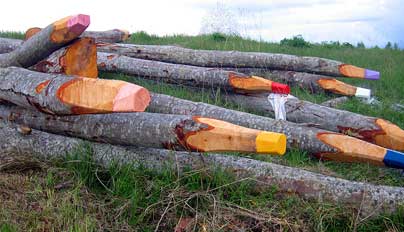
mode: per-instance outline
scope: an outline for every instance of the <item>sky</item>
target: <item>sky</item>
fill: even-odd
[[[284,38],[290,38],[296,35],[302,35],[305,39],[313,42],[332,41],[348,42],[355,44],[362,41],[368,46],[375,46],[384,47],[387,42],[398,43],[400,47],[404,48],[404,0],[394,0],[251,0],[159,0],[137,1],[76,0],[62,1],[39,0],[35,1],[21,0],[9,0],[1,2],[3,10],[0,16],[0,30],[24,31],[31,27],[45,27],[50,23],[66,16],[81,13],[91,15],[91,24],[88,30],[105,30],[119,28],[134,32],[142,30],[151,34],[164,35],[180,34],[195,35],[219,30],[223,32],[234,33],[255,39],[267,41],[279,41]]]

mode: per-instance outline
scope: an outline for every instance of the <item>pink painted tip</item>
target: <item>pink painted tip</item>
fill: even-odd
[[[148,90],[140,86],[129,83],[120,88],[118,93],[115,97],[113,103],[113,112],[142,112],[146,109],[149,104],[151,99]]]
[[[90,17],[89,15],[79,14],[72,17],[72,18],[68,20],[67,25],[70,31],[78,35],[79,35],[86,30],[85,29],[89,26],[90,22]]]

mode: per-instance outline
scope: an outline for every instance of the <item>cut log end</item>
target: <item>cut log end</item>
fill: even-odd
[[[376,144],[385,147],[395,150],[404,151],[404,130],[403,130],[396,125],[386,120],[381,119],[377,119],[375,123],[379,126],[384,133],[377,134],[374,139]]]
[[[347,77],[357,78],[361,78],[371,80],[378,80],[380,77],[380,73],[376,71],[362,68],[351,65],[345,64],[343,64],[339,66],[339,70],[341,74]]]
[[[338,161],[343,162],[361,162],[370,163],[374,165],[383,166],[387,166],[397,168],[404,168],[404,154],[395,151],[391,151],[380,146],[368,143],[364,141],[348,136],[340,134],[326,132],[328,133],[319,133],[317,136],[318,139],[328,145],[340,151],[336,153],[326,153],[316,154],[319,158]],[[389,165],[393,163],[396,165]]]
[[[129,31],[121,29],[116,29],[114,30],[118,31],[122,33],[122,41],[125,41],[129,39],[131,35],[129,32]]]
[[[54,28],[54,29],[51,35],[51,39],[53,43],[57,43],[58,44],[67,42],[81,35],[82,32],[89,26],[90,22],[90,16],[81,14],[78,15],[72,16],[70,16],[62,19],[54,23],[53,22]]]
[[[92,38],[85,37],[78,40],[68,48],[65,54],[64,59],[64,70],[66,75],[73,75],[92,78],[98,78],[97,57],[97,50],[95,42]]]
[[[347,96],[355,96],[357,89],[356,87],[337,80],[335,79],[319,79],[317,82],[321,88],[336,94],[339,94]]]
[[[248,152],[272,154],[279,155],[283,155],[286,150],[286,136],[282,134],[262,131],[243,127],[219,120],[210,118],[198,117],[193,117],[193,121],[206,125],[206,128],[198,131],[189,132],[189,133],[185,135],[185,142],[187,146],[194,150],[201,151],[229,151]]]
[[[30,28],[25,32],[25,36],[24,40],[26,41],[27,40],[42,30],[41,28],[37,27],[32,27],[34,28]]]
[[[271,81],[261,77],[255,76],[239,76],[234,73],[229,73],[229,82],[232,87],[237,91],[240,92],[252,93],[261,92],[270,92],[284,94],[288,94],[290,93],[290,89],[287,85]]]
[[[79,78],[76,78],[63,84],[57,91],[57,95],[60,101],[71,106],[72,106],[72,114],[98,113],[119,112],[133,112],[144,111],[150,101],[150,96],[148,91],[142,87],[122,81],[114,80],[107,80],[87,78]]]

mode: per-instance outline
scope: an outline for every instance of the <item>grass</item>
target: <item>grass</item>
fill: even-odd
[[[168,167],[158,172],[141,167],[111,165],[108,169],[100,167],[91,160],[91,151],[84,145],[84,152],[71,153],[67,160],[43,164],[40,170],[14,173],[0,173],[0,184],[5,190],[8,202],[0,211],[0,231],[32,230],[81,231],[109,230],[158,231],[172,230],[178,224],[188,224],[190,231],[233,231],[236,227],[243,228],[247,231],[270,231],[275,230],[298,231],[404,231],[404,212],[400,211],[393,215],[382,215],[373,219],[360,220],[355,210],[343,206],[303,200],[296,196],[277,193],[275,186],[271,189],[257,189],[252,180],[237,181],[233,175],[221,169],[207,170],[188,170],[180,176]],[[379,106],[369,106],[355,99],[351,99],[340,107],[353,112],[384,118],[404,128],[404,113],[393,111],[390,106],[394,103],[403,103],[404,90],[401,84],[404,80],[404,51],[388,49],[370,49],[311,44],[307,46],[299,47],[250,40],[235,36],[215,35],[188,36],[180,35],[160,37],[140,32],[132,34],[130,42],[140,44],[168,44],[197,49],[233,50],[283,53],[321,57],[339,60],[359,66],[381,71],[381,81],[365,81],[349,79],[345,81],[362,87],[371,88],[377,99],[383,103]],[[401,171],[392,169],[375,167],[365,164],[342,164],[331,162],[321,162],[308,156],[304,151],[291,150],[282,158],[250,154],[234,154],[305,169],[347,179],[396,186],[404,186],[404,177]],[[198,92],[185,86],[174,86],[119,74],[100,73],[101,77],[125,80],[142,85],[153,91],[195,101],[199,101],[244,111],[242,107],[224,102],[218,94],[212,98],[212,89],[204,89]],[[300,98],[319,103],[334,97],[330,95],[313,95],[298,89],[292,89],[293,94]],[[20,33],[0,32],[0,37],[22,38]],[[38,206],[42,210],[25,212],[32,204]],[[9,180],[22,184],[21,187],[10,184]],[[63,183],[68,183],[67,187],[59,188]]]

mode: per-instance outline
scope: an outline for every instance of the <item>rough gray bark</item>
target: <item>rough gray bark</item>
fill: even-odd
[[[54,23],[49,25],[34,36],[28,40],[24,42],[21,46],[11,52],[0,55],[0,67],[5,67],[14,66],[23,67],[27,68],[35,64],[49,56],[53,52],[57,50],[65,45],[69,42],[77,38],[85,29],[89,25],[81,25],[79,21],[75,23],[80,25],[73,30],[73,26],[67,27],[66,25],[66,30],[62,31],[63,30],[56,31],[56,27]],[[57,39],[53,39],[54,33],[58,33]],[[82,17],[81,15],[79,16],[73,16],[76,17]],[[89,21],[89,17],[85,20]]]
[[[272,81],[268,81],[264,79],[256,78],[240,73],[217,69],[218,68],[208,68],[185,65],[167,63],[133,58],[109,53],[98,52],[97,57],[97,63],[100,71],[115,72],[155,79],[161,80],[169,83],[182,84],[194,86],[221,88],[228,91],[245,92],[270,92],[283,91],[280,87],[276,88],[272,88]],[[248,84],[253,81],[260,86]],[[287,86],[282,86],[288,90]],[[242,82],[242,85],[236,84]]]
[[[287,120],[296,123],[302,123],[326,130],[343,133],[381,146],[395,150],[404,150],[404,131],[393,124],[385,120],[333,108],[328,107],[305,101],[297,99],[289,99],[285,104]],[[261,95],[247,96],[243,96],[235,94],[228,94],[223,97],[229,101],[242,106],[246,109],[266,114],[267,116],[274,117],[274,111],[266,96]]]
[[[361,210],[361,214],[365,216],[376,216],[382,213],[394,213],[404,202],[403,188],[369,184],[346,180],[327,176],[298,169],[241,157],[216,154],[204,154],[184,152],[175,152],[167,150],[126,147],[122,147],[92,142],[86,142],[92,152],[93,159],[98,163],[107,167],[113,162],[124,164],[142,165],[159,170],[166,166],[181,170],[185,167],[199,168],[222,167],[235,174],[238,179],[249,177],[255,181],[258,186],[266,187],[276,185],[281,192],[294,193],[305,199],[333,202],[339,204],[344,204]],[[11,155],[25,153],[47,160],[54,158],[64,158],[67,154],[76,152],[82,149],[84,141],[74,138],[66,137],[34,130],[28,135],[22,135],[9,125],[0,122],[0,146],[2,153]]]
[[[226,51],[195,50],[174,46],[141,45],[122,44],[105,44],[99,47],[100,52],[115,53],[131,57],[145,59],[181,64],[209,67],[228,67],[239,68],[243,67],[275,69],[284,70],[290,70],[304,72],[311,72],[333,76],[342,76],[339,70],[339,66],[344,64],[342,62],[326,59],[314,57],[302,57],[293,55],[252,52]]]
[[[83,32],[81,37],[90,37],[94,39],[96,43],[117,43],[122,42],[128,39],[130,36],[129,32],[125,30],[115,29],[111,30],[103,31],[87,31]],[[33,28],[28,29],[25,34],[25,40],[29,39],[31,37],[43,29],[37,27],[33,27]]]
[[[90,115],[62,116],[47,115],[36,111],[32,111],[15,106],[0,105],[0,119],[7,120],[28,126],[32,128],[57,134],[66,135],[87,139],[93,141],[101,142],[119,145],[127,145],[157,148],[164,148],[199,151],[228,151],[255,152],[255,147],[251,149],[249,146],[229,146],[217,143],[216,139],[220,136],[227,139],[242,143],[253,142],[255,146],[256,137],[251,134],[260,131],[244,128],[252,132],[239,139],[236,134],[241,127],[225,132],[219,130],[219,136],[214,136],[217,125],[213,124],[200,122],[199,118],[193,116],[150,113],[143,112],[139,113],[94,114]],[[202,143],[194,142],[188,138],[201,136],[205,139]],[[212,137],[204,136],[205,131],[209,131]],[[210,144],[215,144],[218,149],[211,149]]]
[[[316,154],[324,152],[337,152],[337,150],[317,139],[316,134],[328,131],[302,126],[291,122],[276,120],[269,118],[243,112],[228,109],[200,102],[194,102],[177,98],[170,96],[161,94],[151,93],[151,102],[148,108],[148,111],[156,113],[188,115],[199,115],[205,117],[209,117],[218,119],[233,123],[242,126],[255,129],[283,133],[287,135],[287,144],[288,148],[298,148],[312,154]]]
[[[343,104],[349,100],[349,98],[345,96],[341,97],[335,98],[329,100],[322,103],[320,104],[323,106],[329,107],[332,108],[336,108],[340,105]]]
[[[18,39],[0,38],[0,54],[4,53],[8,53],[20,47],[23,42],[23,41]]]

